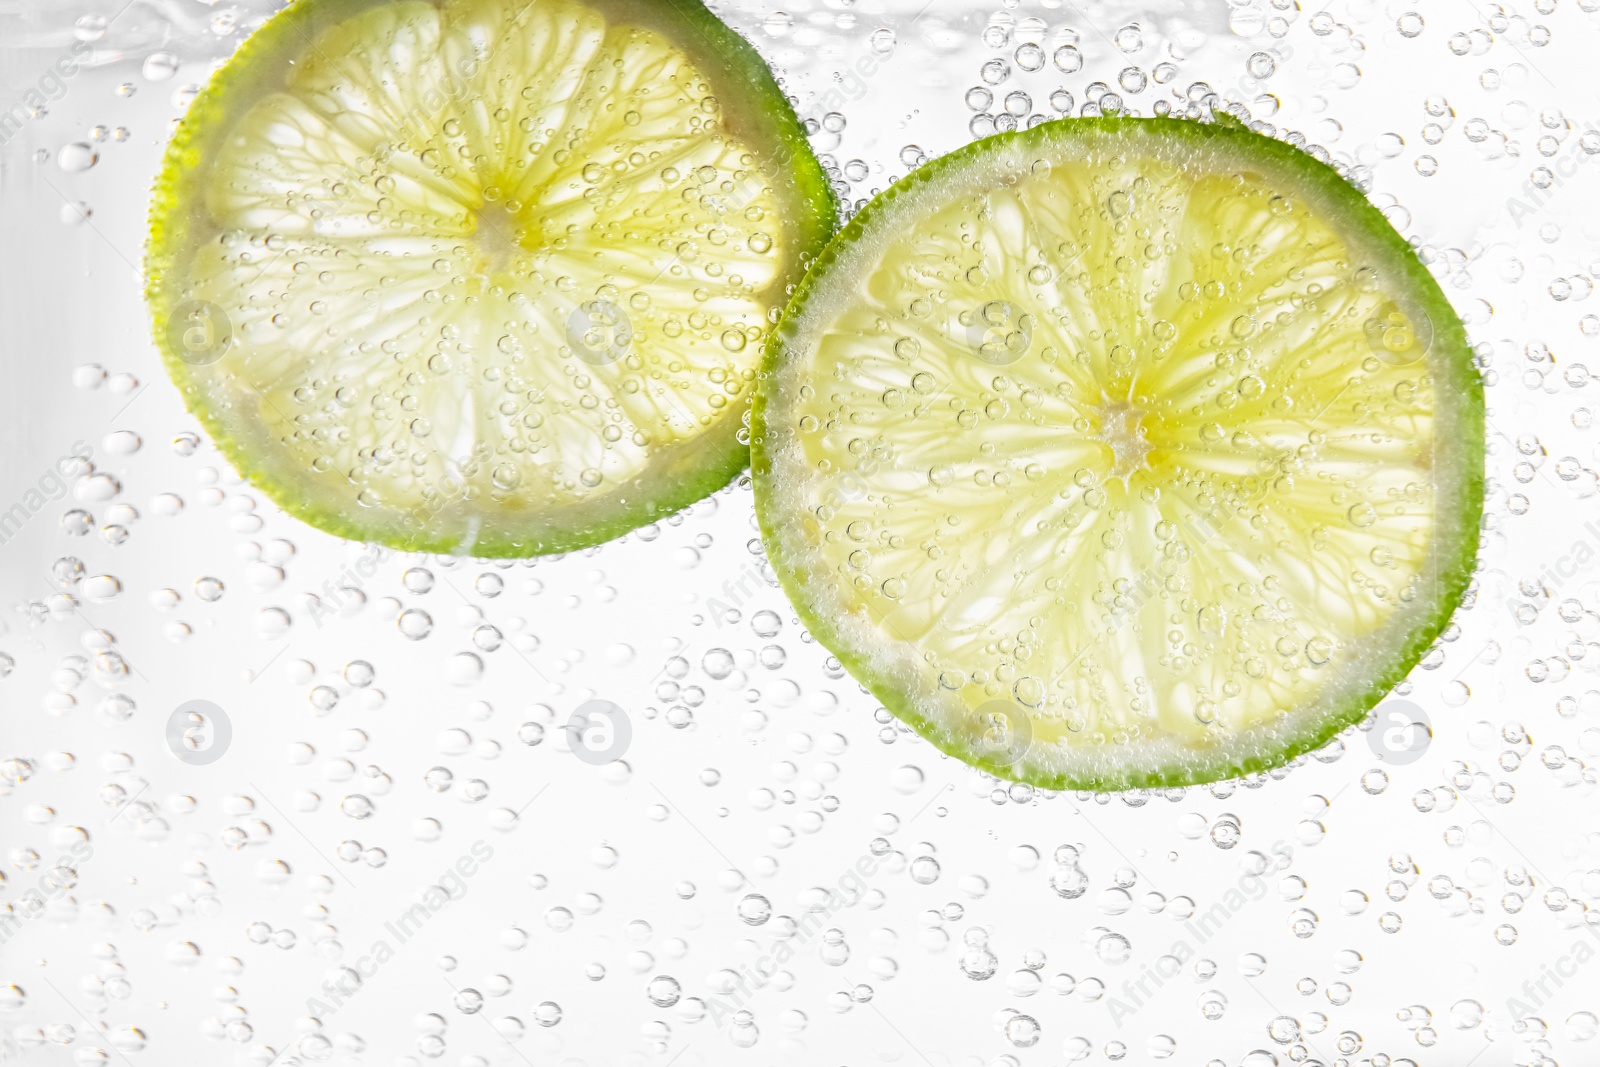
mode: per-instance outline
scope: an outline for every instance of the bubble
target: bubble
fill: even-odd
[[[342,798],[339,806],[342,813],[351,819],[363,820],[371,816],[376,809],[370,798],[360,794],[349,794]]]
[[[924,772],[918,767],[910,764],[902,765],[890,773],[890,784],[897,792],[907,795],[915,793],[923,787],[925,780]]]
[[[1011,1017],[1005,1024],[1005,1036],[1009,1043],[1018,1048],[1028,1048],[1038,1043],[1042,1034],[1042,1029],[1039,1024],[1033,1017],[1021,1013]]]
[[[31,760],[18,757],[8,757],[0,761],[0,779],[12,785],[19,785],[30,780],[33,776],[35,771],[35,764]]]
[[[147,57],[143,62],[141,71],[144,78],[151,82],[161,82],[171,79],[176,73],[179,67],[179,60],[174,54],[163,52],[157,52]]]
[[[596,299],[580,304],[571,311],[566,322],[566,337],[571,350],[578,359],[593,366],[607,366],[626,356],[631,348],[634,337],[634,329],[630,318],[620,306],[607,299]],[[740,349],[744,343],[743,333],[728,331],[738,335]]]
[[[415,641],[424,639],[432,632],[433,620],[427,612],[420,609],[413,608],[402,611],[396,618],[396,625],[402,635],[411,640]]]
[[[1387,766],[1404,766],[1420,760],[1431,744],[1433,737],[1429,716],[1419,705],[1403,699],[1392,699],[1380,705],[1374,712],[1375,721],[1365,735],[1369,749],[1377,759]]]
[[[1223,815],[1211,826],[1210,837],[1212,841],[1218,848],[1231,849],[1237,846],[1241,837],[1241,827],[1236,817],[1229,815]]]
[[[1128,961],[1132,952],[1131,944],[1127,938],[1117,933],[1107,933],[1098,938],[1095,944],[1095,952],[1102,962],[1112,965],[1119,965]]]
[[[90,390],[98,388],[105,380],[107,375],[104,367],[98,364],[84,364],[75,368],[72,373],[72,380],[75,387],[84,390]]]
[[[97,710],[110,721],[119,723],[128,721],[136,711],[136,706],[134,700],[125,694],[117,693],[108,696],[99,704]]]
[[[57,154],[57,164],[60,169],[69,173],[86,171],[96,165],[99,159],[98,152],[87,142],[73,142],[62,147]]]
[[[1049,877],[1052,890],[1062,897],[1075,900],[1086,892],[1089,881],[1088,875],[1076,865],[1058,866]]]
[[[118,596],[122,591],[122,585],[119,579],[113,575],[95,575],[84,580],[80,589],[87,600],[98,603],[108,601]]]
[[[929,885],[934,883],[939,879],[941,868],[937,860],[931,856],[922,856],[913,860],[909,866],[908,873],[913,881],[923,885]]]
[[[702,660],[702,668],[709,677],[715,680],[723,680],[729,677],[735,669],[735,662],[733,654],[724,648],[714,648],[706,652]]]
[[[736,908],[739,919],[747,925],[754,926],[764,925],[770,918],[772,913],[770,901],[765,896],[751,893],[747,895],[740,900]]]
[[[735,1013],[732,1025],[729,1031],[729,1039],[731,1043],[740,1048],[749,1048],[758,1043],[760,1035],[759,1029],[748,1011],[740,1011]]]
[[[199,962],[202,952],[199,946],[189,941],[178,941],[169,943],[165,951],[165,957],[167,962],[181,968],[187,968],[193,966]]]
[[[681,989],[680,983],[674,978],[668,975],[658,975],[651,979],[646,988],[646,996],[655,1006],[664,1008],[676,1005],[680,1001]]]
[[[221,580],[214,577],[202,577],[195,580],[194,585],[194,591],[196,598],[204,602],[213,603],[221,599],[225,591],[225,585]]]
[[[1007,366],[1020,360],[1030,349],[1035,330],[1035,318],[1009,301],[996,300],[988,302],[960,317],[968,345],[981,360],[993,366]]]
[[[961,971],[969,978],[976,981],[986,980],[995,974],[998,967],[998,959],[985,945],[969,945],[960,957],[959,963]]]
[[[1450,1011],[1452,1025],[1458,1030],[1467,1030],[1475,1028],[1483,1021],[1485,1010],[1482,1004],[1475,1000],[1469,999],[1462,999],[1453,1004]]]
[[[1276,1043],[1282,1045],[1292,1044],[1301,1039],[1302,1034],[1299,1022],[1290,1016],[1278,1016],[1268,1023],[1267,1030],[1268,1036]]]
[[[104,37],[108,26],[108,18],[102,14],[91,13],[80,16],[76,21],[74,28],[74,35],[78,41],[91,42],[98,41]]]

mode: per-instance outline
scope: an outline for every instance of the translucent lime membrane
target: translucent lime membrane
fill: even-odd
[[[725,482],[747,462],[741,431],[762,343],[794,283],[833,228],[833,197],[782,94],[752,49],[695,2],[578,0],[300,0],[256,33],[193,105],[170,149],[151,212],[150,297],[167,363],[185,398],[241,472],[302,518],[338,533],[411,549],[525,556],[590,545],[683,506]]]
[[[769,345],[752,427],[758,510],[775,567],[814,632],[886,705],[944,750],[1002,775],[1051,787],[1110,788],[1204,781],[1279,765],[1357,720],[1413,665],[1444,625],[1469,580],[1482,501],[1483,394],[1459,320],[1403,239],[1335,172],[1291,147],[1233,126],[1171,120],[1080,119],[983,141],[918,171],[865,209],[824,253]]]

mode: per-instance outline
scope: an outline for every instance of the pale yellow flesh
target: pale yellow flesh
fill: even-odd
[[[1030,766],[1060,769],[1048,749],[1089,749],[1110,743],[1205,746],[1363,685],[1383,630],[1419,593],[1434,527],[1434,390],[1425,354],[1431,334],[1327,220],[1230,159],[1093,152],[1049,166],[1012,162],[908,191],[836,264],[806,300],[765,411],[775,508],[809,517],[803,534],[777,534],[790,562],[807,570],[813,611],[836,620],[844,642],[872,675],[904,687],[935,730],[981,739],[989,757],[1009,763],[1031,735]]]
[[[358,14],[312,42],[280,91],[256,103],[226,137],[206,194],[221,233],[198,250],[175,300],[206,300],[226,310],[235,344],[223,361],[191,372],[214,414],[272,442],[279,468],[349,476],[348,494],[364,506],[417,515],[445,496],[544,515],[604,495],[676,450],[731,451],[763,336],[782,294],[783,211],[748,147],[726,133],[708,83],[674,44],[648,29],[610,25],[591,8],[564,0],[462,0],[443,7],[404,1]]]

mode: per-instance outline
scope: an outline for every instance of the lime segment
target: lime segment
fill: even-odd
[[[587,0],[300,0],[257,32],[195,102],[171,145],[153,206],[149,294],[169,368],[189,403],[241,471],[296,515],[340,534],[421,550],[509,556],[561,551],[596,543],[684,506],[730,479],[747,462],[741,431],[762,343],[791,288],[832,230],[835,201],[784,96],[751,48],[696,3]]]
[[[775,568],[812,630],[881,701],[942,749],[995,773],[1053,788],[1106,789],[1201,782],[1281,765],[1359,719],[1416,662],[1446,623],[1470,578],[1482,502],[1483,398],[1461,324],[1426,270],[1377,210],[1331,169],[1290,146],[1227,124],[1110,118],[1063,121],[981,142],[915,172],[860,212],[821,257],[769,344],[752,425],[758,512]]]

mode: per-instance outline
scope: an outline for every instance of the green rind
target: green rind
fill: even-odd
[[[380,525],[364,524],[345,511],[298,498],[293,485],[280,485],[253,455],[253,447],[236,439],[219,419],[182,386],[189,368],[169,347],[164,327],[172,309],[166,275],[187,247],[187,205],[198,201],[209,141],[257,99],[256,89],[271,76],[271,60],[279,58],[282,38],[293,33],[309,42],[330,25],[387,0],[294,0],[249,36],[193,100],[169,143],[152,189],[144,267],[153,338],[169,375],[184,395],[184,404],[239,475],[295,518],[344,539],[378,543],[407,552],[452,554],[461,550],[456,540],[420,531],[410,536],[393,536]],[[587,0],[593,6],[624,21],[645,21],[683,31],[672,38],[689,52],[700,70],[739,91],[725,95],[735,104],[725,114],[759,116],[774,137],[770,161],[792,181],[799,234],[791,255],[802,270],[836,231],[839,211],[838,197],[807,141],[805,130],[766,62],[742,36],[718,19],[701,0]],[[475,540],[469,554],[481,558],[517,558],[574,551],[598,545],[681,510],[730,483],[748,466],[748,450],[738,442],[739,412],[730,412],[717,441],[709,434],[700,443],[714,454],[693,476],[681,478],[656,499],[624,509],[609,521],[587,522],[580,531],[545,538]]]
[[[758,523],[773,569],[802,622],[884,706],[942,752],[995,776],[1054,791],[1075,790],[1099,792],[1191,786],[1273,770],[1320,748],[1360,721],[1407,675],[1445,629],[1469,585],[1477,557],[1485,483],[1484,390],[1461,320],[1414,250],[1369,201],[1330,166],[1287,143],[1249,131],[1242,123],[1111,116],[1055,120],[1027,130],[994,135],[930,162],[886,189],[842,227],[813,265],[789,303],[782,321],[766,342],[751,413],[751,466]],[[848,646],[835,622],[813,610],[802,577],[805,563],[787,553],[775,531],[794,517],[775,514],[771,498],[772,465],[765,444],[768,385],[781,364],[801,356],[790,350],[798,313],[845,246],[859,239],[888,202],[914,187],[1004,145],[1030,146],[1091,131],[1109,133],[1138,127],[1200,142],[1223,138],[1242,153],[1279,163],[1341,210],[1332,221],[1378,245],[1403,272],[1413,294],[1434,325],[1435,374],[1449,373],[1435,385],[1441,396],[1447,388],[1458,397],[1457,419],[1471,431],[1453,444],[1465,475],[1442,490],[1436,514],[1460,516],[1455,525],[1436,524],[1430,557],[1440,589],[1432,614],[1413,628],[1392,664],[1344,705],[1329,712],[1269,752],[1240,759],[1197,759],[1182,768],[1082,779],[1061,775],[1018,773],[1017,765],[973,754],[951,740],[916,711],[909,697]]]

